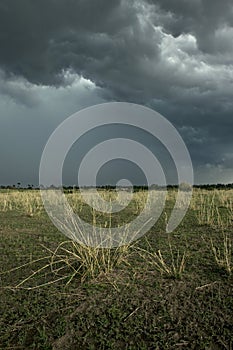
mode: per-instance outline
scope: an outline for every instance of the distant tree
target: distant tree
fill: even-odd
[[[159,188],[160,187],[156,184],[152,184],[150,187],[150,189],[154,190],[158,190]]]
[[[181,184],[180,182],[179,188],[182,192],[183,191],[187,192],[192,190],[192,186],[190,184],[183,182]]]

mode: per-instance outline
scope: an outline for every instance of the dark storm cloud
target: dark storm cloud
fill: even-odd
[[[175,1],[171,0],[147,0],[149,4],[153,4],[155,7],[155,11],[161,11],[166,19],[166,13],[169,20],[164,21],[162,16],[154,16],[157,20],[161,19],[161,23],[167,31],[171,33],[175,36],[178,36],[183,33],[192,33],[197,37],[199,48],[205,52],[223,51],[224,47],[227,51],[229,45],[232,50],[232,40],[230,40],[225,47],[221,40],[220,35],[216,34],[216,30],[225,26],[232,26],[233,22],[233,8],[231,0],[224,0],[220,1],[212,0],[194,0],[190,1],[184,0]]]
[[[33,86],[45,85],[53,87],[72,87],[72,81],[66,76],[68,71],[90,80],[99,88],[97,101],[106,100],[130,101],[147,105],[161,112],[178,127],[188,146],[195,163],[201,165],[210,164],[230,168],[233,145],[232,135],[233,125],[233,5],[232,0],[138,0],[132,1],[122,0],[42,0],[38,1],[22,0],[0,0],[0,94],[10,97],[14,102],[30,107],[38,106],[40,102],[37,89],[33,90]],[[93,104],[93,90],[88,104]]]
[[[0,16],[0,45],[1,49],[0,62],[1,67],[9,74],[22,75],[32,83],[58,85],[62,83],[62,70],[71,69],[94,81],[97,85],[106,87],[111,90],[116,99],[129,99],[145,101],[145,95],[153,94],[152,90],[155,86],[150,73],[146,68],[147,62],[159,61],[160,45],[162,36],[160,31],[155,31],[152,25],[148,22],[144,22],[142,11],[143,7],[136,3],[116,0],[112,1],[103,0],[95,2],[89,0],[81,1],[64,0],[32,2],[27,0],[17,1],[2,0]]]
[[[2,0],[0,4],[0,43],[1,51],[0,62],[2,66],[7,72],[25,76],[30,82],[52,84],[57,83],[57,75],[63,69],[73,67],[80,72],[84,71],[86,66],[95,66],[96,72],[101,66],[101,61],[104,56],[110,54],[114,54],[114,44],[111,36],[118,32],[120,28],[128,27],[128,23],[132,23],[135,20],[131,14],[130,8],[125,14],[121,9],[119,0],[108,1],[102,0],[96,2],[85,0],[50,0],[34,1],[24,0],[20,1],[10,0]],[[117,46],[116,53],[118,53]]]
[[[165,98],[176,97],[172,87],[180,87],[188,89],[194,86],[207,91],[212,86],[214,72],[203,73],[204,66],[199,73],[194,71],[204,62],[208,67],[208,61],[211,60],[213,51],[221,52],[228,51],[233,54],[232,33],[227,26],[231,24],[233,17],[231,0],[216,1],[196,1],[137,1],[103,0],[94,2],[90,0],[56,0],[29,1],[1,0],[0,15],[0,45],[1,49],[0,62],[1,67],[9,74],[21,75],[31,82],[39,84],[57,85],[62,84],[62,70],[72,69],[76,72],[93,81],[98,85],[108,88],[112,93],[115,99],[123,99],[145,103],[153,97]],[[172,57],[173,53],[177,62],[172,64]],[[193,37],[182,37],[183,34],[191,34]],[[208,53],[210,57],[202,57],[203,53]],[[181,39],[176,41],[172,40],[173,36]],[[164,33],[173,35],[167,38]],[[180,63],[184,65],[183,70]]]

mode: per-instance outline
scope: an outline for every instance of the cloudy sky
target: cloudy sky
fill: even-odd
[[[48,138],[55,128],[71,114],[86,107],[105,102],[118,101],[138,103],[156,110],[165,116],[179,131],[187,145],[193,162],[196,183],[233,182],[233,0],[97,0],[42,0],[38,1],[24,0],[0,0],[0,184],[27,183],[38,184],[38,171],[41,154]],[[83,143],[79,156],[100,138],[93,135]],[[145,145],[149,142],[144,134]],[[125,167],[118,164],[117,169]]]

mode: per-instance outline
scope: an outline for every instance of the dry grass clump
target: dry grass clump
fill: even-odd
[[[191,204],[191,209],[195,210],[197,219],[199,225],[207,225],[211,227],[216,229],[224,227],[224,228],[228,228],[232,226],[233,220],[233,190],[216,190],[210,191],[197,189],[199,190],[195,190]]]
[[[164,255],[159,248],[156,252],[147,239],[147,249],[137,248],[139,254],[146,262],[150,267],[154,268],[162,275],[176,279],[180,279],[184,273],[187,260],[188,256],[187,251],[185,251],[181,254],[179,250],[173,247],[169,236],[168,239],[168,253],[165,259]]]
[[[36,190],[30,191],[13,190],[5,192],[0,192],[0,211],[4,212],[11,211],[18,211],[24,213],[24,214],[29,216],[40,215],[44,210],[42,200],[40,194],[40,192]]]
[[[223,231],[222,232],[222,237],[221,241],[216,244],[214,244],[213,239],[210,239],[210,245],[214,258],[215,261],[218,266],[219,267],[227,272],[227,274],[231,275],[233,271],[233,252],[232,239],[229,234]]]

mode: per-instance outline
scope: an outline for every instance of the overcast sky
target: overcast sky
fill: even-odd
[[[187,145],[193,162],[196,183],[233,182],[233,0],[128,0],[41,0],[37,1],[25,0],[0,0],[0,184],[27,183],[38,184],[38,171],[41,154],[48,138],[55,128],[71,114],[85,107],[105,102],[115,101],[132,102],[148,106],[163,114],[178,129]],[[100,138],[98,134],[88,138],[92,145]],[[79,155],[89,148],[87,138]],[[106,180],[110,182],[111,170],[108,169]],[[145,134],[144,141],[147,146],[149,142]],[[124,168],[123,164],[118,164],[117,169]],[[70,168],[73,162],[68,161]]]

